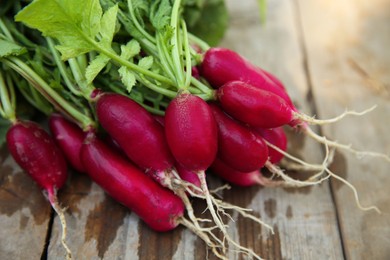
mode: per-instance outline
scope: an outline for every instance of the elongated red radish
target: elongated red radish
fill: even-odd
[[[50,130],[56,142],[61,149],[71,166],[79,172],[81,173],[85,172],[84,166],[81,161],[80,156],[80,152],[85,136],[85,134],[80,127],[65,118],[59,114],[52,114],[49,119],[49,124]]]
[[[168,143],[175,158],[180,164],[188,170],[196,171],[200,182],[202,191],[209,210],[216,224],[222,232],[226,240],[241,251],[253,256],[256,256],[252,250],[241,246],[230,237],[221,218],[217,213],[215,207],[219,208],[223,205],[212,197],[208,189],[205,176],[205,171],[212,163],[216,156],[217,150],[217,126],[212,112],[207,103],[200,98],[191,94],[182,92],[175,98],[171,101],[167,108],[165,116],[165,131]]]
[[[217,158],[210,167],[211,172],[215,174],[224,180],[234,185],[245,187],[260,185],[262,186],[273,187],[281,185],[281,181],[273,181],[269,179],[264,177],[260,171],[261,170],[257,170],[248,172],[243,172],[232,168],[225,163],[221,159]]]
[[[232,81],[225,84],[217,90],[217,97],[223,109],[230,115],[239,120],[250,125],[265,128],[270,128],[279,127],[288,124],[297,118],[295,118],[296,113],[291,108],[285,101],[285,100],[271,92],[254,87],[252,85],[239,81]]]
[[[288,105],[295,109],[293,104],[290,98],[283,88],[278,85],[279,82],[275,82],[272,78],[269,77],[270,74],[259,68],[254,65],[234,51],[225,48],[221,48],[210,48],[205,54],[202,62],[200,66],[200,73],[213,87],[218,88],[230,81],[241,81],[252,85],[260,89],[272,92],[285,100]]]
[[[175,195],[170,191],[160,186],[122,156],[111,149],[104,143],[96,138],[94,134],[92,133],[87,136],[86,140],[81,149],[81,157],[83,162],[86,167],[87,174],[113,198],[133,211],[154,230],[159,231],[168,231],[173,229],[180,223],[179,219],[183,217],[184,211],[184,206],[180,198]]]
[[[66,161],[62,153],[48,133],[37,124],[30,121],[24,121],[16,120],[12,125],[8,131],[6,136],[7,144],[10,153],[15,160],[30,176],[47,194],[49,202],[58,215],[60,219],[62,227],[62,233],[61,242],[66,251],[68,260],[72,257],[71,251],[66,243],[66,223],[63,211],[58,203],[57,195],[57,191],[63,187],[67,179],[67,166]]]
[[[119,145],[130,159],[139,167],[144,170],[154,178],[161,183],[165,182],[165,175],[173,169],[174,160],[165,139],[163,128],[145,109],[134,101],[122,95],[110,93],[106,93],[98,96],[96,104],[96,110],[99,121],[102,126]]]
[[[165,134],[170,148],[177,162],[189,170],[198,171],[204,171],[210,166],[216,156],[218,144],[217,143],[217,126],[212,112],[207,103],[198,97],[187,93],[181,93],[171,101],[167,108],[165,116]]]
[[[263,69],[261,69],[264,74],[278,87],[284,90],[285,90],[285,86],[284,85],[276,76],[269,72]]]
[[[287,144],[288,142],[287,137],[282,127],[276,127],[278,128],[267,129],[261,128],[257,128],[254,130],[258,131],[263,138],[283,151],[287,151]],[[281,153],[270,147],[268,147],[268,149],[269,161],[274,164],[275,164],[279,163],[283,158],[285,156]]]
[[[263,167],[268,158],[268,149],[261,135],[231,118],[226,114],[215,104],[209,104],[213,113],[218,126],[218,157],[231,167],[243,172],[248,172],[257,170]]]

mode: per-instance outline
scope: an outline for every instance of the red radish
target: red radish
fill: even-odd
[[[213,112],[218,126],[218,157],[231,167],[239,171],[248,172],[257,170],[263,167],[268,158],[268,149],[266,144],[260,134],[239,123],[227,115],[215,104],[209,104]]]
[[[158,115],[153,115],[154,119],[164,127],[165,125],[164,116]]]
[[[256,129],[265,140],[282,150],[285,151],[287,150],[287,137],[282,127],[278,127],[278,128],[269,129],[257,128]],[[270,147],[268,147],[269,161],[274,164],[276,164],[280,162],[284,156],[284,155]]]
[[[192,76],[193,77],[197,79],[200,79],[200,75],[198,67],[194,66],[191,68],[191,72]]]
[[[49,119],[49,124],[50,130],[59,147],[60,147],[71,166],[79,172],[85,172],[84,166],[81,161],[80,156],[80,152],[85,136],[85,135],[82,129],[59,114],[52,114]]]
[[[232,184],[239,186],[246,187],[258,185],[265,186],[277,186],[282,183],[278,181],[273,181],[268,179],[263,176],[259,170],[252,171],[248,172],[242,172],[234,169],[225,164],[223,161],[217,158],[213,163],[210,168],[211,171],[222,179]]]
[[[130,159],[139,167],[144,170],[154,178],[160,182],[164,182],[165,174],[173,169],[174,160],[171,154],[165,139],[163,128],[145,109],[134,101],[122,95],[110,93],[105,93],[97,97],[96,109],[100,124],[119,145]]]
[[[16,120],[12,125],[8,131],[6,136],[7,144],[10,153],[15,160],[30,176],[47,194],[49,202],[60,218],[62,227],[62,236],[61,241],[67,253],[67,258],[71,258],[71,252],[66,243],[66,224],[64,215],[62,210],[58,203],[57,195],[57,191],[63,187],[67,179],[67,166],[66,161],[60,149],[56,146],[55,142],[46,131],[45,131],[36,123],[29,121],[22,121]]]
[[[187,93],[181,93],[171,101],[167,108],[165,116],[165,132],[168,144],[177,162],[189,170],[196,171],[204,171],[212,164],[217,152],[217,128],[215,120],[211,110],[205,101],[198,97]]]
[[[263,69],[260,70],[273,82],[276,86],[281,88],[281,89],[285,90],[285,88],[283,84],[276,76],[269,72]]]
[[[196,186],[197,187],[201,188],[201,186],[199,178],[197,173],[193,171],[188,170],[182,166],[178,163],[175,166],[176,169],[178,173],[182,180],[183,180]],[[196,193],[198,193],[193,190],[192,191]]]
[[[239,81],[232,81],[225,84],[217,90],[218,100],[225,111],[232,116],[237,119],[252,126],[256,126],[264,128],[272,128],[281,126],[289,123],[296,119],[295,116],[298,114],[287,104],[285,100],[271,92],[257,88],[249,84]]]
[[[165,189],[160,186],[122,156],[111,149],[104,143],[96,138],[92,132],[87,137],[81,149],[81,157],[83,162],[86,167],[87,174],[113,198],[133,211],[153,229],[159,231],[168,231],[173,229],[179,224],[178,221],[184,214],[184,206],[181,199],[168,190]]]
[[[291,108],[295,110],[295,108],[290,98],[283,88],[282,88],[268,76],[266,72],[252,64],[247,60],[234,51],[224,48],[211,48],[205,53],[200,71],[202,75],[213,87],[218,88],[230,81],[241,81],[252,85],[257,88],[271,92],[279,96],[286,101],[287,104],[291,106]]]

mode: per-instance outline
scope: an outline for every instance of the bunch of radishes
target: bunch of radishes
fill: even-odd
[[[365,154],[317,135],[310,129],[309,124],[333,123],[348,114],[362,115],[370,110],[359,113],[349,111],[331,120],[318,120],[301,113],[294,105],[281,82],[273,75],[255,66],[232,50],[221,48],[211,48],[199,38],[187,32],[186,22],[181,18],[181,1],[159,1],[149,11],[133,9],[132,1],[128,1],[127,9],[108,0],[100,1],[107,6],[103,13],[97,0],[89,0],[82,13],[53,0],[33,1],[15,17],[30,27],[40,30],[46,37],[37,36],[40,46],[21,37],[16,28],[10,31],[4,26],[0,27],[10,49],[0,56],[3,66],[0,76],[1,103],[0,110],[2,116],[13,122],[7,136],[9,150],[16,160],[48,194],[49,200],[60,216],[63,227],[62,242],[70,259],[72,254],[66,243],[66,223],[55,193],[64,185],[67,173],[64,157],[77,172],[85,173],[115,199],[132,210],[155,231],[169,231],[181,224],[189,228],[202,238],[218,257],[226,258],[226,241],[240,252],[257,257],[252,250],[241,246],[230,237],[220,215],[228,209],[234,209],[248,217],[243,209],[215,198],[208,188],[205,175],[208,169],[229,183],[241,186],[261,185],[268,186],[303,186],[317,184],[334,175],[328,168],[334,148],[346,149],[357,154]],[[309,135],[325,145],[327,153],[322,165],[310,164],[287,154],[287,138],[282,127],[292,127]],[[18,119],[15,115],[15,86],[27,100],[47,114],[53,139],[38,124]],[[319,171],[305,181],[295,180],[277,166],[284,156],[302,168]],[[193,211],[190,197],[203,198],[213,219],[200,219]],[[41,51],[50,62],[34,63],[36,67],[30,66],[29,52]],[[119,23],[129,32],[125,40],[115,35]],[[277,178],[266,178],[261,174],[264,167]],[[62,16],[46,15],[47,5],[53,13],[61,11]],[[84,13],[92,14],[91,9],[101,14],[96,17],[85,17]],[[42,109],[43,100],[51,104],[50,109]],[[204,220],[215,223],[207,227],[201,224]],[[224,239],[219,239],[216,230],[222,232]],[[52,70],[58,73],[57,77],[50,78]],[[21,81],[15,74],[21,75],[26,81]],[[61,19],[67,15],[73,19]],[[59,113],[51,113],[51,107]],[[260,219],[249,217],[260,223]],[[60,53],[66,60],[61,60]],[[142,12],[135,15],[133,11]]]

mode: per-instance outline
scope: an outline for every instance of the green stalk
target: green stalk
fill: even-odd
[[[171,61],[168,56],[168,51],[165,44],[163,43],[162,36],[160,33],[157,33],[157,47],[159,54],[159,58],[163,67],[164,70],[172,80],[175,80],[176,79],[174,73],[173,65]]]
[[[13,85],[8,85],[8,88],[6,85],[3,75],[2,71],[0,71],[0,113],[2,117],[7,119],[11,121],[11,122],[15,122],[16,121],[15,110],[15,102],[13,102],[14,98],[14,97],[11,96],[14,95]]]
[[[188,33],[188,37],[190,40],[192,42],[199,46],[202,50],[202,51],[206,51],[211,48],[210,47],[207,43],[196,36],[190,33]]]
[[[184,20],[181,21],[182,28],[184,52],[185,52],[185,59],[186,63],[185,66],[186,70],[186,74],[184,86],[184,89],[188,89],[191,83],[192,74],[192,70],[191,57],[190,50],[187,33],[187,29],[186,24]]]
[[[150,34],[145,31],[139,23],[134,13],[133,5],[132,4],[132,0],[128,0],[128,7],[130,14],[131,19],[133,22],[135,26],[142,35],[149,41],[153,44],[157,43],[156,42],[155,38],[150,35]]]
[[[3,59],[4,63],[13,69],[22,76],[52,104],[58,110],[65,114],[74,120],[74,121],[79,123],[81,127],[85,130],[94,125],[94,123],[92,119],[82,113],[77,109],[70,104],[60,95],[54,90],[37,74],[28,66],[23,62],[19,59],[15,57],[10,57]]]
[[[13,42],[14,42],[14,40],[12,35],[3,21],[4,20],[0,18],[0,28],[6,37]]]
[[[184,86],[184,82],[183,69],[180,57],[180,53],[179,48],[180,48],[178,32],[179,32],[179,21],[178,23],[179,15],[179,11],[181,3],[181,1],[180,0],[176,0],[174,3],[172,10],[171,20],[170,24],[171,26],[174,30],[173,35],[171,40],[172,48],[172,59],[173,61],[176,79],[178,86],[178,88],[183,88]]]
[[[67,70],[66,72],[66,67],[64,63],[61,59],[59,53],[55,48],[54,42],[51,38],[47,37],[46,38],[49,49],[51,52],[54,58],[54,60],[59,70],[61,75],[64,80],[66,85],[70,91],[74,94],[78,96],[82,96],[82,92],[78,89],[75,87],[73,83],[69,77]]]

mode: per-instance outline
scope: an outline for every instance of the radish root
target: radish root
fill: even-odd
[[[354,154],[360,159],[366,156],[377,157],[382,158],[387,161],[390,162],[390,156],[387,155],[382,153],[367,151],[359,151],[352,148],[351,145],[347,145],[338,143],[339,142],[329,140],[323,136],[321,136],[315,133],[310,127],[307,126],[303,128],[304,133],[305,133],[312,138],[320,143],[333,147],[337,149],[341,149],[345,150]]]
[[[64,213],[64,209],[61,208],[58,202],[58,199],[56,195],[56,191],[50,190],[48,192],[48,198],[51,205],[59,217],[61,224],[62,229],[61,242],[63,246],[66,251],[66,258],[67,260],[71,260],[72,258],[72,253],[68,246],[66,242],[67,230],[66,220],[65,217]]]
[[[322,165],[310,164],[300,159],[295,157],[275,146],[266,141],[267,145],[281,153],[287,158],[295,162],[296,163],[291,163],[286,161],[282,162],[287,165],[290,169],[299,170],[320,170],[320,172],[311,176],[307,181],[303,181],[310,185],[314,185],[312,181],[318,179],[325,172],[328,174],[317,182],[321,182],[327,178],[332,177],[340,181],[346,185],[352,190],[354,195],[355,201],[359,209],[364,210],[362,211],[374,210],[378,213],[382,213],[377,206],[370,206],[366,207],[362,206],[359,199],[358,193],[355,187],[350,183],[348,181],[329,170],[328,166],[333,162],[335,149],[329,150],[327,139],[325,137],[321,137],[324,141],[325,146],[326,150],[326,155]],[[284,174],[282,170],[278,169],[275,169],[275,173],[286,180],[286,176],[289,181],[293,180],[293,182],[297,182],[297,181]],[[271,173],[273,168],[277,167],[273,165],[269,165]],[[299,188],[299,184],[303,185],[303,183],[300,182],[296,183]],[[279,175],[281,172],[282,176]]]
[[[346,110],[345,112],[336,117],[328,119],[323,120],[319,119],[315,119],[315,118],[298,112],[294,112],[294,119],[298,119],[303,121],[309,124],[322,125],[327,124],[334,123],[339,121],[348,115],[361,116],[366,114],[374,110],[377,106],[377,105],[372,106],[372,107],[361,112],[351,111]]]

